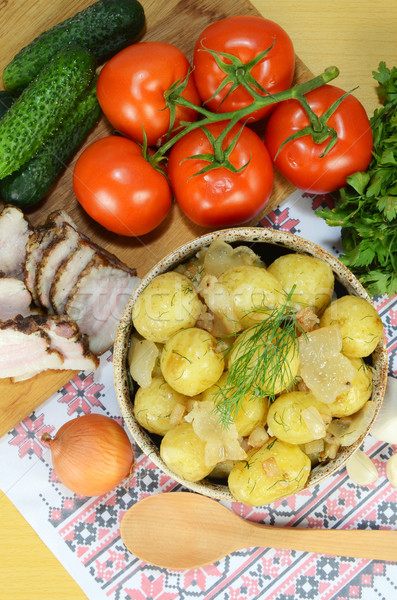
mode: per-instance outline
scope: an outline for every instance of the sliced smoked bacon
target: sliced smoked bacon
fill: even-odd
[[[95,253],[94,248],[84,239],[80,237],[76,250],[70,254],[62,264],[55,275],[50,291],[50,301],[53,312],[59,314],[64,314],[64,310],[66,303],[73,288],[77,282],[79,276],[93,257]]]
[[[139,281],[136,275],[136,270],[128,267],[114,255],[101,248],[81,233],[65,214],[60,211],[49,215],[45,224],[35,232],[35,239],[30,241],[27,257],[27,265],[26,272],[28,289],[34,288],[32,295],[36,304],[46,311],[53,314],[66,314],[77,322],[81,333],[88,335],[90,349],[96,354],[101,354],[112,346],[118,323],[125,305]]]
[[[77,325],[67,318],[51,315],[32,315],[25,317],[20,316],[0,324],[0,378],[6,378],[11,377],[15,381],[25,380],[47,369],[57,370],[62,369],[80,370],[87,369],[96,369],[98,365],[98,358],[89,350],[87,339],[79,333]]]
[[[37,266],[35,287],[40,305],[49,312],[54,312],[50,300],[50,291],[54,281],[57,272],[61,266],[67,259],[77,248],[80,237],[76,229],[69,224],[65,222],[56,231],[53,236],[51,241],[44,252],[41,261]]]
[[[18,315],[26,316],[31,313],[31,308],[32,298],[23,281],[13,277],[0,277],[0,321],[6,321]]]
[[[96,253],[79,276],[76,283],[72,289],[65,305],[65,313],[78,323],[80,331],[88,336],[91,351],[97,354],[101,354],[113,344],[118,324],[125,306],[139,281],[135,275],[135,271],[121,265],[116,265],[103,255]]]
[[[52,212],[42,224],[32,231],[21,210],[8,207],[2,218],[12,218],[14,237],[22,237],[25,245],[22,264],[24,271],[26,290],[24,296],[21,289],[17,313],[8,307],[0,318],[4,320],[15,315],[28,313],[23,298],[27,301],[30,296],[36,308],[33,312],[45,313],[46,319],[51,315],[64,315],[70,329],[73,318],[77,328],[68,341],[68,355],[72,353],[71,344],[77,344],[75,366],[51,366],[47,368],[66,368],[77,369],[92,368],[92,357],[86,362],[82,361],[83,352],[82,339],[78,332],[87,336],[85,343],[90,352],[99,355],[112,346],[121,314],[130,296],[139,282],[135,270],[128,267],[112,254],[101,248],[80,232],[67,213],[61,210]],[[20,340],[26,332],[21,331],[22,326],[34,328],[34,336],[25,341],[42,353],[46,343],[49,364],[56,365],[62,353],[54,343],[54,328],[57,321],[48,319],[40,322],[32,320],[23,324],[20,320],[14,328],[10,322],[6,328],[8,336],[16,335]],[[1,230],[2,221],[0,216],[0,245],[12,246]],[[15,233],[16,229],[23,231],[24,235]],[[42,361],[37,370],[42,371]],[[69,364],[62,358],[62,365]],[[33,371],[28,367],[27,376]]]
[[[35,229],[26,246],[25,275],[25,284],[32,296],[34,303],[38,306],[40,306],[39,294],[36,288],[36,282],[37,274],[40,264],[47,249],[51,245],[54,238],[59,232],[64,223],[69,223],[69,225],[74,226],[73,222],[66,212],[59,210],[51,213],[43,224]]]
[[[24,279],[24,268],[26,252],[26,246],[32,233],[32,229],[29,223],[20,209],[11,205],[7,205],[0,211],[0,273],[5,277],[15,277],[19,279]]]

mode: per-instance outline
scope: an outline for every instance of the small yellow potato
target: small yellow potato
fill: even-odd
[[[268,409],[268,399],[265,397],[260,397],[256,396],[252,393],[246,393],[243,398],[237,414],[234,415],[233,420],[237,429],[238,435],[242,437],[248,436],[256,427],[265,422]],[[217,400],[230,399],[234,389],[228,388],[228,373],[224,372],[218,382],[203,392],[202,401],[210,401],[214,403]],[[214,411],[216,409],[214,404]]]
[[[162,376],[158,376],[153,378],[151,382],[147,387],[139,388],[135,394],[134,405],[134,414],[138,423],[148,431],[162,436],[175,426],[172,418],[176,411],[176,406],[181,405],[187,413],[186,405],[191,399],[179,393],[169,386]]]
[[[187,396],[194,396],[201,393],[215,383],[220,377],[224,369],[224,360],[222,354],[216,351],[217,341],[208,331],[193,327],[179,331],[168,340],[164,346],[160,360],[161,371],[166,381],[177,391]]]
[[[191,281],[183,274],[173,271],[159,275],[151,281],[138,298],[133,307],[132,316],[134,327],[145,339],[155,342],[164,343],[177,331],[194,326],[202,310],[202,304]]]
[[[295,493],[303,488],[310,474],[311,468],[311,462],[309,458],[298,446],[284,442],[273,437],[259,449],[255,449],[248,453],[247,459],[239,462],[233,467],[228,478],[229,489],[236,500],[252,506],[259,506],[271,503],[281,498]]]
[[[169,469],[174,472],[177,476],[192,482],[198,481],[209,475],[216,465],[217,461],[210,465],[205,462],[205,454],[206,442],[200,439],[195,432],[191,423],[184,422],[167,432],[162,439],[160,446],[160,456]]]
[[[356,374],[352,381],[348,390],[338,396],[334,402],[327,405],[331,412],[332,416],[338,418],[351,415],[359,411],[370,398],[372,394],[373,380],[371,368],[360,358],[351,358],[350,361],[356,370]]]
[[[268,272],[272,274],[281,284],[284,291],[289,294],[295,285],[294,292],[291,297],[291,301],[297,305],[297,310],[308,308],[312,308],[316,314],[321,313],[324,308],[330,303],[334,288],[334,276],[331,267],[324,261],[318,258],[302,254],[293,253],[281,256],[268,266]]]
[[[383,333],[383,325],[380,317],[373,305],[364,298],[348,295],[339,298],[331,303],[324,312],[320,320],[320,327],[326,326],[337,323],[340,326],[343,342],[342,352],[349,357],[364,357],[368,356],[373,352],[381,338]]]
[[[257,266],[248,265],[233,268],[228,270],[220,276],[219,282],[231,292],[234,308],[234,312],[241,325],[247,325],[265,320],[269,317],[269,312],[263,309],[271,309],[281,305],[283,301],[283,297],[281,285],[277,279],[265,269]]]
[[[299,369],[299,359],[298,342],[287,332],[279,332],[271,342],[265,333],[258,332],[257,326],[253,326],[243,331],[237,338],[228,357],[228,369],[234,374],[236,379],[240,379],[244,383],[248,378],[252,383],[252,387],[257,387],[263,391],[263,395],[270,396],[276,395],[291,387]],[[276,350],[272,349],[272,345]]]
[[[332,418],[329,406],[317,400],[311,392],[293,391],[279,396],[270,406],[267,418],[267,424],[271,431],[278,439],[293,444],[304,444],[325,437],[326,433],[326,424],[329,424]]]

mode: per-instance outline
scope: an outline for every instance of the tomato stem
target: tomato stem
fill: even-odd
[[[214,113],[201,106],[196,105],[185,98],[178,96],[173,101],[182,106],[188,107],[200,113],[204,118],[191,123],[181,123],[181,128],[173,137],[169,139],[161,146],[157,150],[150,160],[151,163],[157,164],[161,158],[170,150],[173,145],[188,133],[198,128],[214,123],[224,121],[233,121],[234,124],[245,117],[248,122],[251,113],[261,108],[278,103],[285,100],[294,99],[301,101],[305,94],[327,83],[336,78],[339,74],[339,70],[336,66],[332,66],[325,69],[323,73],[306,82],[294,86],[286,90],[270,95],[263,96],[253,90],[255,98],[251,104],[239,110],[221,113]]]
[[[303,94],[299,94],[296,99],[298,100],[308,116],[309,121],[309,125],[287,137],[280,146],[275,156],[274,161],[284,146],[289,142],[309,134],[315,144],[321,144],[328,139],[330,139],[324,151],[318,156],[321,158],[327,155],[329,151],[333,148],[337,141],[337,134],[335,129],[328,125],[328,120],[337,109],[341,103],[353,90],[350,90],[337,99],[329,108],[326,112],[320,116],[314,113],[307,100]]]

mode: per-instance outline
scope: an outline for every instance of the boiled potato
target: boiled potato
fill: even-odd
[[[257,266],[247,265],[233,268],[228,270],[220,276],[219,281],[224,286],[231,292],[235,316],[242,326],[265,320],[269,316],[269,312],[262,310],[265,308],[273,309],[275,307],[280,306],[283,300],[281,285],[276,278],[265,269]]]
[[[186,408],[187,404],[191,399],[179,393],[169,386],[161,375],[152,379],[151,383],[146,387],[138,389],[135,395],[134,404],[134,414],[136,419],[140,425],[150,432],[163,436],[168,431],[174,427],[172,420],[172,416],[176,406],[180,405]]]
[[[380,317],[373,305],[364,298],[354,296],[346,295],[332,302],[325,310],[320,320],[320,327],[326,326],[336,323],[340,326],[343,340],[343,346],[342,350],[344,354],[350,357],[365,357],[370,355],[375,349],[383,334],[383,325]]]
[[[261,389],[264,394],[272,396],[280,393],[292,385],[299,369],[299,361],[298,342],[292,338],[288,332],[280,332],[270,341],[266,333],[258,332],[256,325],[243,331],[237,338],[228,357],[228,368],[236,379],[240,378],[242,382],[251,380],[252,386]],[[276,351],[270,349],[271,345],[275,347]]]
[[[215,383],[220,377],[224,369],[224,360],[222,354],[216,351],[217,341],[208,331],[193,327],[179,331],[170,338],[165,344],[161,354],[160,363],[162,374],[171,387],[182,394],[189,396],[194,396],[201,393]]]
[[[167,432],[162,439],[160,446],[160,456],[169,469],[178,476],[188,481],[194,482],[202,479],[208,475],[214,468],[217,461],[212,464],[207,464],[205,460],[205,454],[206,442],[200,439],[194,431],[192,424],[184,422]]]
[[[246,460],[238,462],[232,469],[228,478],[229,489],[234,497],[239,501],[252,506],[259,506],[271,503],[283,497],[297,492],[303,488],[310,474],[311,468],[311,463],[309,458],[298,446],[284,442],[273,437],[259,449],[250,451]]]
[[[332,416],[338,418],[351,415],[359,411],[370,398],[372,393],[372,369],[360,358],[351,358],[350,361],[356,370],[356,374],[352,381],[349,389],[345,392],[339,395],[334,402],[328,405],[331,412]]]
[[[325,437],[326,433],[326,428],[325,424],[331,421],[331,412],[329,406],[317,400],[315,396],[309,392],[293,391],[279,396],[270,406],[267,418],[267,423],[272,433],[280,440],[294,444],[304,444]]]
[[[195,324],[202,310],[202,304],[191,281],[185,275],[173,271],[162,274],[153,279],[138,298],[133,307],[132,316],[134,327],[145,339],[155,342],[164,343],[175,333],[180,330],[191,327]]]
[[[266,397],[257,397],[251,393],[244,395],[241,404],[237,413],[233,418],[239,436],[243,437],[247,436],[259,425],[265,422],[268,409],[268,402]],[[202,401],[210,401],[214,402],[217,398],[221,399],[230,397],[234,390],[228,388],[227,378],[228,373],[224,372],[218,382],[205,391],[202,396]],[[224,391],[222,395],[222,388]]]
[[[334,286],[334,276],[331,267],[324,261],[318,258],[307,255],[293,253],[281,256],[268,266],[268,272],[272,274],[280,283],[285,292],[289,294],[295,285],[294,293],[291,296],[291,301],[297,305],[297,309],[312,308],[317,315],[330,303],[332,297]]]

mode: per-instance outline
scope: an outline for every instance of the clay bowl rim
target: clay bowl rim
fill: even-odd
[[[132,307],[138,297],[153,278],[160,274],[173,269],[216,239],[220,238],[226,241],[249,244],[262,243],[280,246],[285,249],[321,258],[330,264],[336,280],[344,287],[349,294],[364,298],[372,303],[365,289],[351,271],[332,254],[317,244],[290,232],[258,227],[237,227],[207,233],[182,245],[164,257],[144,276],[127,303],[120,320],[115,340],[113,358],[114,385],[119,406],[126,425],[134,440],[143,452],[158,468],[172,479],[190,490],[219,500],[235,502],[226,484],[222,484],[207,478],[198,482],[189,482],[173,473],[161,459],[158,447],[148,432],[141,427],[135,419],[127,376],[127,357],[129,340],[132,328],[131,313]],[[354,444],[339,452],[337,457],[326,464],[314,467],[303,490],[311,488],[338,471],[361,445],[369,433],[379,411],[384,397],[387,379],[387,353],[385,340],[383,336],[372,355],[374,370],[374,383],[371,399],[376,401],[377,405],[373,419],[366,430]]]

